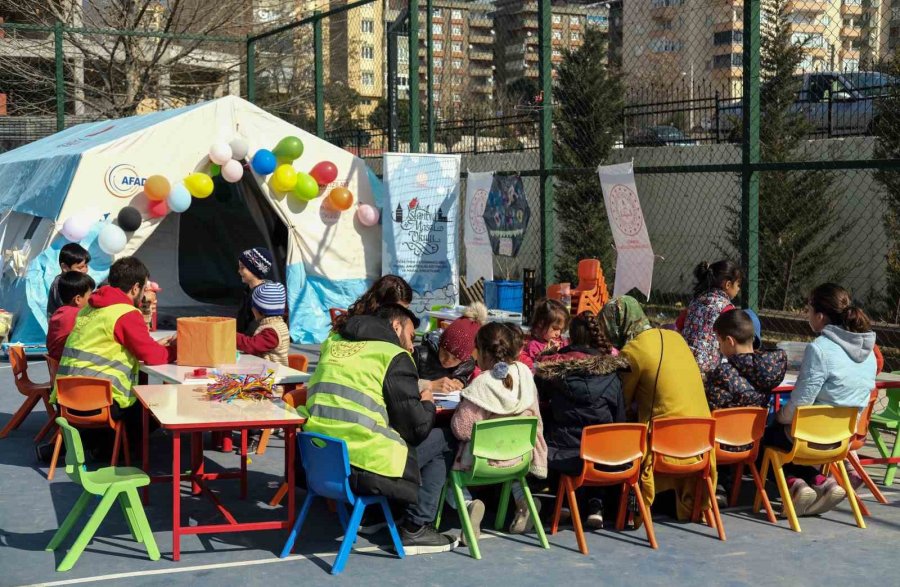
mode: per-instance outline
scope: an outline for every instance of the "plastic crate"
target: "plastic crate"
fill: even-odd
[[[523,283],[516,281],[489,281],[484,283],[484,293],[485,303],[489,309],[495,309],[521,313],[523,309]]]

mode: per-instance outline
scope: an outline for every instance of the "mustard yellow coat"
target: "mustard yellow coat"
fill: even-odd
[[[631,365],[631,372],[624,375],[624,395],[627,406],[636,406],[638,422],[647,423],[657,417],[709,417],[710,413],[699,368],[690,349],[680,334],[672,330],[650,329],[641,333],[625,345],[621,352]],[[671,489],[676,491],[677,515],[679,520],[688,520],[691,516],[694,500],[695,479],[663,477],[655,480],[652,470],[652,459],[648,452],[643,463],[642,480],[642,493],[648,505],[652,504],[656,493]],[[713,486],[716,486],[716,470],[712,463]]]

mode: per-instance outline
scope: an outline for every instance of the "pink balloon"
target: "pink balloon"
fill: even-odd
[[[243,175],[243,166],[239,161],[231,159],[221,167],[221,175],[227,182],[234,183],[240,181]]]
[[[148,210],[151,217],[158,218],[164,217],[170,212],[168,204],[166,199],[156,201],[151,201]]]
[[[362,225],[369,227],[374,226],[379,223],[380,213],[374,206],[363,204],[357,208],[357,217]]]

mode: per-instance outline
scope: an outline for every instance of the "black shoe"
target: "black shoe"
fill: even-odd
[[[51,463],[54,444],[50,442],[44,442],[34,446],[35,456],[38,462],[47,464]],[[63,444],[60,451],[60,456],[64,458],[65,452],[65,445]]]
[[[383,515],[383,511],[379,508],[375,508],[369,509],[367,508],[360,522],[357,533],[366,536],[372,535],[387,527],[387,523]]]
[[[588,500],[587,509],[587,515],[585,519],[585,525],[590,528],[601,529],[604,527],[603,514],[603,502],[599,499],[595,498]]]
[[[452,551],[458,544],[459,540],[437,532],[434,528],[429,525],[423,525],[415,531],[411,531],[405,526],[400,528],[400,535],[405,554],[410,556],[424,554],[429,554]]]

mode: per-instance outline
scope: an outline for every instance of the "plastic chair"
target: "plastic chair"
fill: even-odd
[[[53,417],[48,419],[47,423],[43,426],[35,438],[35,442],[39,442],[49,434],[51,433],[55,433],[57,429],[55,424],[56,412],[51,403],[50,407],[53,411]],[[49,383],[51,390],[54,384],[59,366],[59,361],[46,354],[44,356],[46,361],[50,378]]]
[[[787,451],[771,447],[765,449],[761,474],[764,481],[767,477],[768,469],[772,465],[784,508],[792,529],[797,532],[801,531],[783,470],[784,465],[792,462],[799,465],[821,466],[834,464],[839,474],[837,480],[849,494],[853,491],[843,462],[847,457],[851,440],[855,434],[858,410],[854,407],[813,406],[802,406],[797,408],[791,427],[791,435],[794,440],[792,449]],[[865,528],[865,524],[856,499],[849,499],[858,527]],[[758,511],[761,497],[757,493],[753,511]]]
[[[398,557],[404,559],[405,553],[387,499],[383,496],[360,496],[353,493],[349,486],[350,464],[347,446],[343,440],[315,433],[304,432],[299,435],[297,440],[303,464],[307,477],[308,491],[300,513],[291,531],[280,555],[281,559],[287,557],[293,548],[298,534],[307,516],[313,500],[318,497],[334,500],[338,503],[337,509],[340,521],[345,533],[337,556],[331,570],[331,575],[336,575],[343,571],[352,546],[355,542],[358,530],[365,508],[370,505],[381,505]],[[353,508],[348,521],[346,508],[347,504]]]
[[[339,316],[346,314],[348,311],[347,309],[335,308],[330,308],[329,311],[330,321],[333,326],[335,319]]]
[[[50,552],[56,550],[72,529],[85,510],[93,495],[100,497],[100,502],[70,549],[57,568],[59,572],[70,570],[76,563],[115,501],[119,502],[132,535],[136,541],[145,545],[150,560],[156,561],[161,557],[136,489],[150,484],[150,477],[140,469],[131,467],[108,467],[93,471],[86,471],[84,452],[79,433],[61,416],[56,421],[66,442],[66,471],[73,482],[82,486],[83,492],[45,549]]]
[[[427,332],[433,331],[439,328],[440,326],[441,319],[435,318],[433,317],[429,319]],[[452,306],[438,304],[440,305],[434,305],[431,307],[431,311],[437,311],[451,308]]]
[[[102,428],[109,427],[115,431],[115,435],[111,460],[111,466],[117,466],[121,446],[126,465],[130,465],[130,450],[124,421],[113,419],[111,414],[112,392],[110,381],[98,378],[78,376],[61,376],[56,378],[57,403],[61,417],[78,428]],[[55,444],[48,474],[48,481],[53,479],[63,440],[62,433],[58,431],[55,440]]]
[[[297,353],[288,355],[288,366],[292,369],[305,372],[308,367],[308,359],[305,355]],[[270,438],[273,432],[273,429],[265,429],[262,433],[257,447],[256,454],[261,455],[265,453]]]
[[[717,530],[719,539],[725,542],[726,536],[715,497],[715,489],[712,484],[710,456],[713,452],[715,445],[715,420],[711,418],[671,417],[653,419],[650,448],[653,458],[653,471],[660,474],[680,477],[697,476],[694,497],[693,521],[697,521],[700,514],[704,487],[710,502],[712,514],[707,510],[704,514],[708,525]],[[676,458],[682,462],[671,460]]]
[[[879,452],[883,458],[900,458],[900,442],[896,441],[900,433],[900,387],[884,389],[888,402],[887,406],[881,413],[871,415],[868,429]],[[898,465],[894,463],[887,463],[883,484],[888,487],[893,485]],[[894,443],[889,451],[881,435],[882,430],[891,431],[895,437]],[[896,370],[893,374],[900,374]]]
[[[52,421],[55,416],[55,412],[49,401],[49,396],[51,387],[51,383],[36,383],[30,380],[28,373],[28,362],[23,347],[19,345],[12,345],[7,348],[16,388],[26,399],[0,433],[0,439],[4,438],[12,431],[18,428],[36,406],[39,401],[43,401],[48,417]]]
[[[886,504],[887,500],[871,478],[861,463],[861,459],[855,452],[865,447],[869,425],[880,391],[875,387],[870,394],[870,398],[863,412],[858,416],[855,433],[850,442],[847,459],[850,464],[861,478],[878,502]],[[867,507],[854,490],[854,497],[857,501],[864,516],[870,515]],[[839,471],[834,471],[836,477]]]
[[[564,499],[568,501],[579,549],[583,555],[589,554],[582,526],[575,493],[581,486],[599,486],[622,485],[622,491],[616,527],[620,531],[624,528],[629,491],[634,491],[644,525],[647,538],[652,548],[658,548],[649,510],[643,500],[639,486],[641,465],[646,448],[647,424],[635,424],[616,423],[583,427],[580,455],[584,463],[580,476],[560,475],[560,479],[550,534],[555,535],[557,531]],[[597,469],[595,465],[610,467],[630,465],[625,471],[605,471]]]
[[[715,419],[716,463],[717,467],[735,465],[735,475],[729,502],[729,507],[735,507],[739,496],[744,466],[749,466],[757,491],[761,494],[763,504],[770,522],[776,523],[776,518],[756,464],[761,441],[765,428],[768,409],[761,407],[738,407],[713,411],[711,416]],[[749,445],[748,449],[737,452],[725,450],[724,447],[739,447]]]
[[[495,530],[501,530],[505,519],[511,494],[511,484],[515,481],[520,483],[542,547],[549,550],[549,545],[525,478],[529,470],[537,432],[537,417],[510,417],[484,420],[475,423],[470,444],[474,459],[472,468],[467,471],[452,470],[442,491],[438,506],[435,528],[439,528],[443,506],[448,488],[454,492],[459,514],[471,556],[476,559],[482,558],[466,507],[462,491],[463,487],[472,486],[502,484],[501,497],[495,521]],[[520,463],[512,466],[500,467],[492,465],[490,461],[506,461],[520,459]]]
[[[286,405],[295,409],[299,406],[305,405],[308,390],[304,384],[299,387],[284,394],[283,399]],[[279,505],[287,493],[288,489],[288,484],[284,480],[281,485],[269,503],[270,507],[275,507]]]

